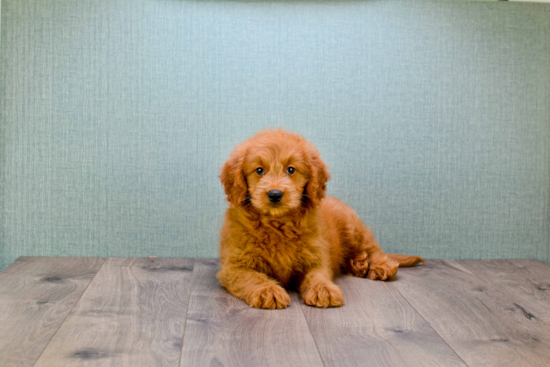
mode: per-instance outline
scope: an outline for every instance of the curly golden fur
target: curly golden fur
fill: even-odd
[[[220,246],[221,268],[217,276],[223,286],[235,296],[246,301],[252,307],[274,309],[286,308],[291,300],[285,289],[291,287],[298,289],[305,304],[318,307],[332,307],[344,305],[344,297],[340,289],[332,280],[339,274],[349,274],[374,280],[387,280],[396,273],[398,266],[411,266],[425,260],[418,257],[384,253],[370,231],[351,208],[337,199],[325,196],[326,184],[330,177],[325,164],[314,146],[300,136],[279,129],[263,131],[236,147],[229,159],[222,167],[220,178],[230,203],[221,232]],[[283,194],[279,202],[273,202],[267,194],[276,190]]]

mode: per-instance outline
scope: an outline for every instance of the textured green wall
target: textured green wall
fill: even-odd
[[[265,2],[154,0],[3,0],[1,25],[0,150],[0,269],[21,255],[136,256],[216,256],[218,232],[225,206],[217,172],[235,144],[265,126],[282,126],[300,132],[315,143],[332,169],[329,191],[354,207],[389,251],[421,255],[430,258],[492,258],[525,257],[549,261],[550,121],[550,6],[546,4],[446,1],[275,1]]]

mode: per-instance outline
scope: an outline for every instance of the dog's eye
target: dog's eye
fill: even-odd
[[[297,170],[293,167],[288,167],[287,170],[287,174],[291,175],[292,174]]]
[[[263,169],[263,168],[260,167],[256,169],[255,172],[259,175],[263,175],[265,173]]]

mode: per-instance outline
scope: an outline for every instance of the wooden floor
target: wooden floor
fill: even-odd
[[[215,278],[218,262],[212,259],[76,258],[49,258],[23,257],[0,274],[0,366],[313,366],[550,366],[550,267],[534,260],[454,261],[429,261],[427,266],[401,269],[391,282],[382,282],[343,276],[337,280],[347,299],[342,308],[318,309],[304,305],[297,293],[291,293],[291,305],[286,310],[255,310],[226,292]]]

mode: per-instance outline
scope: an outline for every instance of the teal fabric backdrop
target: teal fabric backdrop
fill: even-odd
[[[386,250],[435,258],[534,258],[550,262],[550,4],[486,2],[411,1],[308,1],[62,0],[3,0],[1,14],[0,269],[21,255],[76,256],[162,256],[217,257],[218,233],[226,203],[216,174],[235,144],[266,126],[281,126],[304,135],[316,144],[332,171],[329,193],[352,205],[373,230]]]

